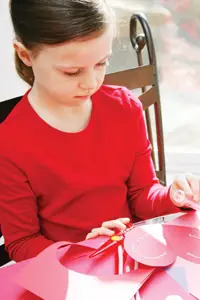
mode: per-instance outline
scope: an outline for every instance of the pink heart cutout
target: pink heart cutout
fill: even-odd
[[[141,263],[150,266],[167,266],[171,264],[176,260],[176,256],[170,248],[169,248],[167,243],[162,234],[162,224],[152,224],[148,225],[139,226],[134,228],[126,234],[125,238],[124,245],[126,251],[132,258]]]

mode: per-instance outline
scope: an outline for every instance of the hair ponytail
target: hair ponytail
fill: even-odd
[[[15,56],[15,67],[18,74],[23,80],[31,86],[33,86],[34,78],[34,74],[32,68],[24,64],[22,60],[19,57],[16,51],[16,49],[14,54]]]

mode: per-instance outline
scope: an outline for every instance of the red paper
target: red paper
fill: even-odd
[[[115,252],[114,249],[105,253],[105,255],[99,255],[90,259],[89,256],[94,250],[91,250],[91,248],[79,246],[80,245],[76,244],[63,250],[62,256],[60,259],[60,263],[65,267],[74,271],[85,274],[94,275],[112,275],[116,273],[116,266],[117,262],[116,261],[117,257]]]
[[[143,300],[191,300],[195,300],[195,298],[184,290],[177,282],[168,275],[165,271],[159,270],[152,276],[148,280],[143,286],[140,290],[140,299]]]
[[[189,261],[193,262],[197,264],[200,264],[200,230],[196,228],[187,227],[183,226],[167,225],[167,224],[163,226],[163,233],[171,250],[177,255]]]
[[[150,266],[166,266],[171,264],[176,260],[176,255],[170,249],[166,241],[163,237],[162,233],[163,229],[161,224],[151,224],[149,225],[145,225],[136,227],[126,234],[124,245],[126,251],[132,258],[141,263]]]
[[[97,277],[85,275],[75,272],[64,267],[58,260],[56,255],[56,251],[59,247],[63,251],[68,250],[60,247],[68,245],[66,242],[61,242],[52,245],[45,250],[30,262],[30,264],[24,268],[21,273],[17,276],[16,281],[19,284],[24,288],[44,299],[49,300],[53,300],[57,299],[62,300],[80,300],[85,299],[90,300],[100,300],[105,299],[106,295],[112,295],[113,299],[117,300],[117,299],[121,300],[123,295],[123,299],[130,299],[137,291],[146,279],[150,276],[154,269],[155,268],[143,268],[124,275],[112,276],[103,276]],[[74,257],[75,261],[76,257]]]

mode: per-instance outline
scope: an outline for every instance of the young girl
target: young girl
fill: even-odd
[[[5,241],[6,249],[13,260],[20,261],[34,256],[48,246],[57,241],[66,240],[75,242],[102,234],[113,235],[115,227],[124,229],[130,218],[134,222],[134,217],[147,218],[178,211],[173,200],[173,193],[178,189],[182,189],[188,195],[199,201],[199,179],[191,175],[176,179],[170,188],[161,186],[155,174],[151,159],[151,147],[147,138],[141,102],[124,87],[103,85],[107,61],[110,56],[115,29],[115,23],[112,11],[104,0],[11,0],[10,5],[11,16],[16,36],[14,43],[16,54],[16,68],[18,73],[31,87],[0,127],[0,222]]]

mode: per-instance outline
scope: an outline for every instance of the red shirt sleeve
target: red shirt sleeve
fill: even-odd
[[[37,200],[29,184],[29,182],[26,176],[7,155],[5,151],[1,147],[0,162],[0,172],[1,176],[0,183],[0,219],[1,229],[4,236],[6,249],[9,253],[11,259],[15,261],[21,261],[35,256],[40,252],[53,243],[53,241],[47,239],[40,233],[40,229],[37,206]]]
[[[134,215],[142,219],[152,218],[158,216],[170,213],[180,212],[180,209],[175,206],[172,202],[169,195],[169,187],[165,187],[160,184],[155,172],[152,160],[151,155],[152,148],[148,139],[147,136],[145,121],[144,119],[142,105],[138,99],[129,92],[129,97],[133,98],[133,103],[137,100],[138,117],[136,129],[136,153],[131,172],[130,176],[127,183],[128,189],[128,200],[129,200],[133,215]]]

